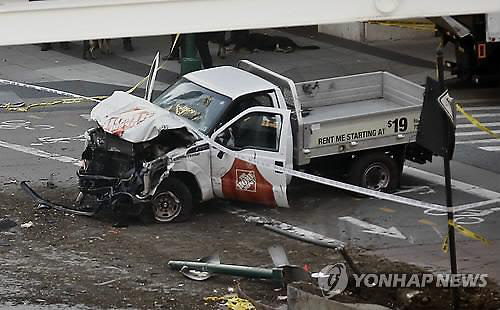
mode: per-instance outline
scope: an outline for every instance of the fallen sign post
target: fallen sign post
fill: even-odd
[[[288,261],[285,250],[280,246],[271,246],[268,250],[275,266],[274,268],[264,268],[239,265],[221,264],[218,255],[212,256],[216,259],[204,259],[196,261],[181,261],[173,260],[168,262],[168,266],[173,269],[179,271],[189,278],[196,280],[205,280],[209,278],[211,274],[223,274],[248,278],[266,279],[271,280],[278,285],[285,286],[289,283],[297,281],[306,281],[310,282],[311,278],[309,273],[303,269],[295,265],[291,265]],[[202,272],[207,274],[207,276],[196,279],[188,275],[191,272]]]
[[[445,88],[444,81],[444,76],[443,53],[441,47],[437,51],[437,64],[438,82],[428,78],[424,98],[424,105],[421,114],[419,129],[417,135],[417,143],[433,153],[434,155],[443,157],[444,163],[445,184],[446,194],[446,203],[448,219],[448,237],[447,235],[450,256],[451,274],[453,275],[457,274],[456,249],[454,225],[454,215],[452,198],[450,160],[452,159],[455,143],[455,127],[456,113],[454,100]],[[453,287],[452,292],[452,305],[454,310],[459,310],[459,294],[458,287]],[[431,100],[437,96],[438,100]]]

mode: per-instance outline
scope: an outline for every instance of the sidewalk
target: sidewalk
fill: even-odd
[[[217,57],[215,44],[210,44],[215,65],[235,65],[239,59],[249,59],[298,81],[310,79],[316,79],[381,70],[385,70],[418,83],[423,83],[427,75],[435,76],[431,60],[435,51],[436,40],[404,41],[391,41],[375,44],[371,46],[332,37],[325,41],[325,35],[319,34],[312,39],[279,30],[269,29],[261,32],[289,37],[301,45],[317,45],[321,48],[317,50],[300,50],[287,54],[272,52],[264,52],[250,53],[246,51],[231,53],[224,59]],[[81,42],[72,42],[72,50],[64,51],[56,43],[53,50],[41,52],[38,46],[33,45],[0,47],[0,78],[43,85],[48,87],[63,86],[77,92],[81,88],[86,88],[83,95],[105,95],[101,91],[112,91],[113,87],[124,88],[132,87],[148,73],[150,64],[157,50],[163,55],[167,55],[170,44],[170,35],[169,36],[133,38],[134,52],[125,52],[121,46],[121,39],[112,40],[114,54],[110,56],[97,53],[98,60],[89,61],[81,58],[82,51]],[[161,90],[176,79],[180,70],[179,61],[168,61],[166,68],[159,73],[156,89]],[[412,53],[418,45],[418,57],[411,55],[404,56]],[[21,98],[26,95],[24,90],[16,90]],[[394,50],[402,54],[395,57]],[[0,91],[5,90],[5,86],[0,86]],[[36,97],[44,97],[42,93]]]

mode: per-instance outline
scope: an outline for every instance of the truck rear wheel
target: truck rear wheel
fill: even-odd
[[[155,220],[162,223],[171,222],[178,222],[186,220],[190,217],[193,207],[193,199],[191,193],[185,184],[177,178],[169,177],[158,189],[152,200],[152,210]]]
[[[395,190],[399,186],[401,173],[400,172],[400,166],[395,158],[393,158],[386,154],[381,152],[376,153],[369,153],[361,156],[356,160],[351,169],[351,172],[348,181],[352,184],[378,191],[390,192]]]

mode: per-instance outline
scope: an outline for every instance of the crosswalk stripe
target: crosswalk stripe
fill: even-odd
[[[460,124],[456,125],[457,130],[458,129],[463,128],[475,128],[477,127],[473,124],[468,123],[466,124]],[[482,123],[484,126],[489,127],[496,127],[500,126],[500,122],[490,122],[488,123]]]
[[[481,149],[487,151],[500,151],[500,146],[491,146],[487,147],[478,147]]]
[[[475,118],[486,117],[500,117],[500,113],[480,113],[479,114],[475,114],[471,115]],[[467,118],[463,115],[457,115],[457,119],[464,119]]]
[[[484,135],[491,135],[487,132],[481,131],[469,131],[467,132],[458,132],[454,134],[457,136],[467,136]],[[500,134],[500,130],[491,130],[496,134]],[[500,142],[500,139],[498,139],[496,140]]]
[[[479,139],[477,140],[472,140],[460,141],[456,141],[455,144],[472,144],[489,143],[500,143],[500,139]]]

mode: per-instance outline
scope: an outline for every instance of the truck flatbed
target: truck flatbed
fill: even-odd
[[[282,91],[287,106],[294,114],[295,123],[294,148],[294,160],[297,165],[306,165],[313,158],[406,144],[415,142],[418,124],[424,96],[424,87],[389,73],[381,71],[295,83],[291,80],[267,69],[247,61],[242,61],[238,66],[243,69],[259,76],[278,86]]]
[[[357,102],[353,102],[337,104],[333,110],[330,106],[325,106],[312,109],[308,114],[303,116],[303,120],[305,125],[321,122],[330,121],[352,117],[365,116],[369,114],[376,114],[390,111],[394,111],[400,108],[404,108],[398,103],[382,98],[377,98],[375,99],[361,100]]]

